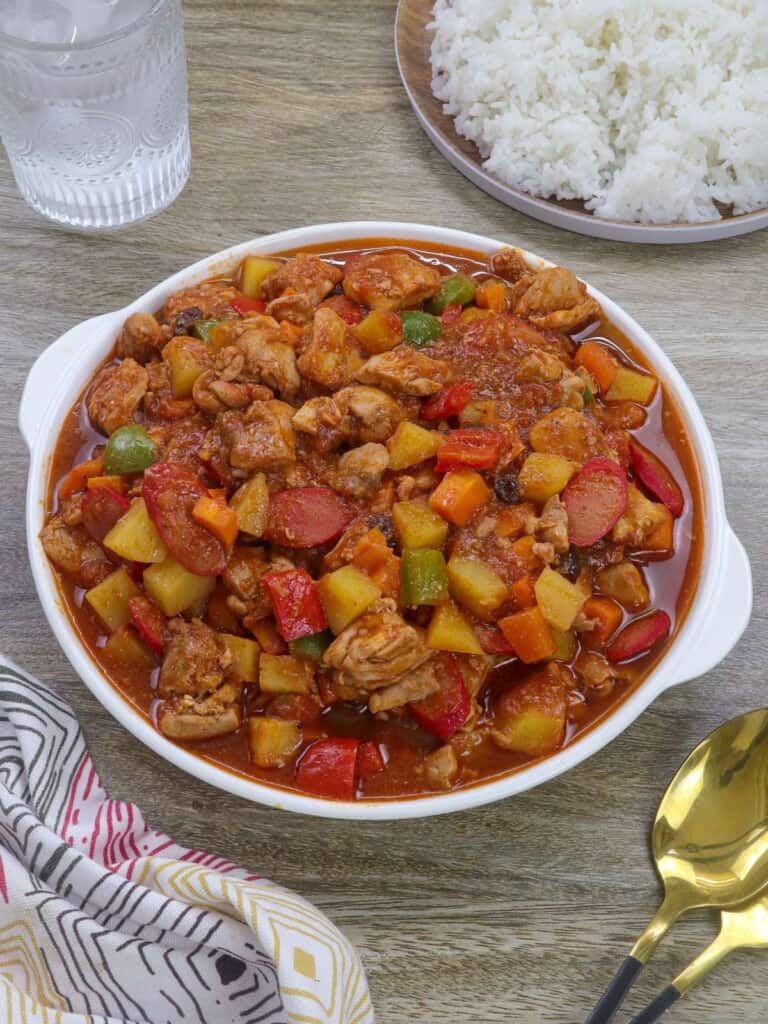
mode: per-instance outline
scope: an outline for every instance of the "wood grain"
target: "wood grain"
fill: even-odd
[[[764,505],[768,484],[764,367],[766,346],[768,233],[697,246],[650,248],[586,239],[522,217],[474,188],[444,161],[420,131],[399,81],[392,49],[394,5],[386,0],[283,0],[278,4],[187,0],[193,166],[190,184],[169,212],[119,235],[94,239],[65,233],[36,218],[18,196],[6,161],[0,162],[0,328],[3,398],[0,408],[4,482],[0,496],[0,649],[56,687],[77,709],[99,771],[113,796],[139,801],[150,820],[185,843],[218,852],[299,891],[329,912],[363,954],[381,1024],[573,1024],[580,1020],[658,903],[659,889],[647,852],[649,826],[668,777],[696,742],[724,719],[766,702],[768,549]],[[51,339],[89,315],[121,306],[167,274],[221,247],[269,231],[305,223],[369,217],[440,223],[500,237],[572,267],[627,308],[664,346],[696,394],[719,447],[730,520],[752,556],[756,585],[755,618],[739,646],[714,672],[665,695],[613,744],[567,775],[523,796],[451,817],[380,825],[321,821],[264,810],[208,788],[148,752],[111,720],[76,677],[55,643],[36,599],[25,551],[23,511],[27,456],[15,424],[19,396],[30,365]],[[738,954],[670,1015],[670,1024],[755,1024],[765,1021],[768,979],[762,954]],[[714,925],[704,914],[681,923],[658,953],[630,1005],[638,1009],[709,939]]]

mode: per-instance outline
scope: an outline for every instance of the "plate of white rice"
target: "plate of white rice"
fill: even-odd
[[[513,208],[561,227],[602,238],[655,243],[696,242],[742,234],[768,225],[768,0],[519,0],[399,0],[396,30],[397,59],[403,83],[421,124],[441,152],[473,182]]]

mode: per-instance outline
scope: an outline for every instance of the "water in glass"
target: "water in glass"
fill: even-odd
[[[34,209],[57,222],[83,230],[109,230],[150,216],[169,205],[182,189],[188,177],[190,156],[187,111],[187,86],[181,0],[0,0],[0,131],[21,193]]]

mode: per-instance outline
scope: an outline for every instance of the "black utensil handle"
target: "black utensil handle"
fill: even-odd
[[[617,1010],[643,966],[642,962],[634,957],[629,956],[622,963],[602,996],[585,1022],[585,1024],[606,1024]]]
[[[661,992],[659,996],[645,1007],[629,1024],[652,1024],[660,1019],[665,1012],[680,998],[681,994],[674,985],[670,985]]]

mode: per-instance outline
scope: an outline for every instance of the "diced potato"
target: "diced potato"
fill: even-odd
[[[133,627],[126,624],[111,634],[102,650],[106,657],[122,667],[129,665],[136,671],[148,673],[153,671],[157,665],[156,659],[145,643],[141,639]]]
[[[550,669],[542,675],[538,673],[504,693],[497,701],[494,708],[494,726],[490,734],[495,743],[504,749],[535,757],[550,753],[560,745],[564,737],[567,712],[566,689]]]
[[[163,350],[163,359],[168,363],[171,388],[174,398],[187,398],[191,396],[194,384],[198,377],[211,367],[211,358],[205,343],[201,341],[191,342],[189,338],[182,336],[170,340]]]
[[[162,562],[149,566],[143,573],[144,586],[148,596],[154,600],[168,617],[172,617],[205,601],[215,587],[215,578],[198,576],[189,572],[174,559],[169,557]]]
[[[257,473],[237,490],[230,500],[230,506],[235,510],[239,529],[253,537],[261,537],[266,528],[269,499],[269,493],[266,479],[263,473]]]
[[[239,681],[246,683],[252,683],[258,681],[259,645],[256,640],[229,634],[222,634],[222,639],[232,655],[232,663],[230,667],[231,674]]]
[[[131,598],[139,595],[139,589],[123,567],[110,574],[105,580],[86,592],[85,599],[111,632],[116,631],[129,623],[130,617],[128,603]]]
[[[426,501],[416,500],[409,500],[395,503],[392,510],[392,518],[401,547],[416,548],[430,547],[439,548],[445,543],[449,528],[447,522],[429,507]]]
[[[671,552],[674,547],[674,528],[675,520],[671,512],[662,505],[664,519],[645,540],[643,543],[643,549],[648,551]]]
[[[506,585],[496,572],[483,562],[477,559],[452,556],[447,565],[450,591],[453,598],[481,619],[490,619],[495,611],[504,601],[508,594]]]
[[[556,650],[555,638],[552,629],[545,619],[538,607],[531,607],[508,616],[498,621],[498,626],[522,662],[529,664],[546,659],[552,658]]]
[[[259,660],[258,682],[261,692],[273,695],[290,693],[301,694],[307,694],[312,691],[315,671],[312,662],[289,655],[275,655],[262,653]]]
[[[258,715],[248,719],[248,739],[251,758],[259,768],[280,768],[289,763],[301,743],[301,731],[297,723],[283,719]]]
[[[402,322],[397,314],[383,310],[374,310],[353,328],[353,332],[363,349],[370,355],[379,354],[390,350],[397,346],[403,339],[403,333]]]
[[[386,443],[389,450],[389,465],[392,470],[401,470],[418,464],[434,456],[442,444],[442,437],[438,431],[425,429],[405,419],[398,426],[394,433]]]
[[[658,383],[655,377],[640,373],[627,367],[619,366],[608,390],[605,395],[605,400],[609,402],[633,401],[643,405],[649,404],[655,393]]]
[[[563,490],[576,470],[576,465],[563,456],[537,452],[532,452],[526,459],[519,473],[519,483],[522,496],[526,499],[542,503]]]
[[[549,567],[545,567],[534,584],[538,606],[545,620],[555,629],[563,631],[569,630],[586,600],[586,595],[573,583]]]
[[[379,586],[364,572],[352,565],[346,565],[324,576],[317,583],[318,594],[323,605],[330,628],[337,635],[360,615],[382,594]]]
[[[577,650],[577,642],[574,630],[562,631],[553,628],[553,634],[555,642],[555,651],[552,656],[552,660],[565,662],[569,662],[575,657]]]
[[[431,508],[456,526],[465,526],[482,506],[490,500],[492,493],[480,473],[470,469],[456,469],[448,472],[429,497],[429,504]]]
[[[597,581],[600,589],[603,594],[615,600],[629,611],[635,612],[647,608],[650,603],[650,594],[641,571],[635,564],[627,559],[617,564],[606,567],[597,573]]]
[[[278,261],[253,255],[247,255],[241,265],[241,270],[239,286],[239,290],[248,297],[257,299],[261,297],[261,286],[264,279],[281,265]]]
[[[120,557],[130,561],[145,563],[162,562],[167,556],[167,549],[147,511],[143,498],[137,498],[132,502],[131,506],[104,538],[104,545]]]
[[[453,602],[449,601],[435,608],[427,630],[426,639],[427,644],[431,649],[470,654],[482,654],[483,650],[470,623]]]

